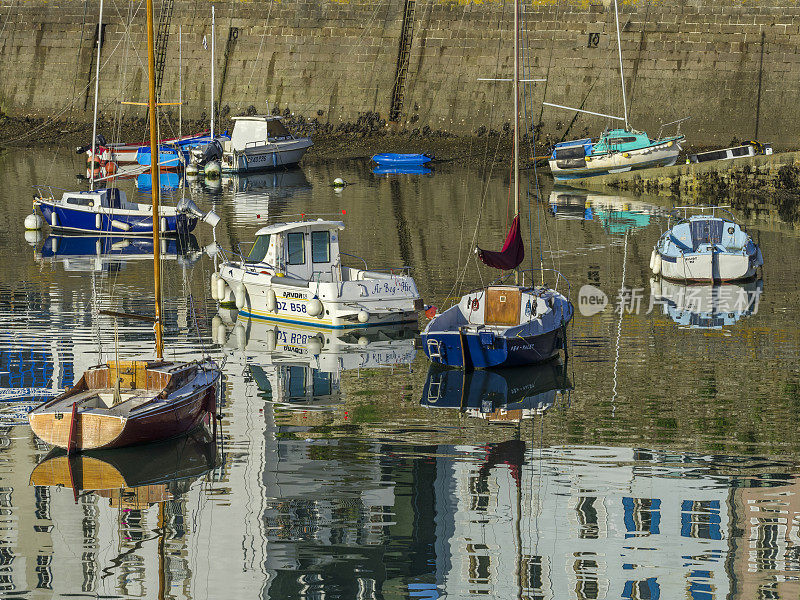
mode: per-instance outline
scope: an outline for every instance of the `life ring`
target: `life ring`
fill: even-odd
[[[479,308],[479,300],[476,296],[472,301],[471,306],[471,310],[474,312],[478,310]]]

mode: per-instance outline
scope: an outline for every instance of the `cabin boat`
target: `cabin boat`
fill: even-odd
[[[276,322],[300,324],[323,328],[342,329],[417,322],[417,312],[424,307],[408,267],[389,269],[369,270],[364,260],[364,269],[343,266],[339,246],[339,232],[344,229],[344,222],[320,220],[272,224],[260,229],[248,255],[223,262],[212,276],[211,293],[224,306],[236,306],[242,316]]]
[[[760,249],[724,207],[701,207],[677,207],[684,210],[684,218],[665,232],[660,238],[651,254],[650,267],[653,273],[672,280],[702,282],[735,281],[754,277],[757,269],[764,264]],[[700,214],[688,216],[689,210],[700,210]]]
[[[655,277],[651,281],[651,292],[653,303],[661,306],[663,314],[683,328],[700,329],[720,329],[732,325],[742,318],[756,313],[763,287],[763,281],[754,278],[745,282],[722,284],[688,284]]]
[[[692,163],[696,163],[723,160],[731,160],[739,158],[761,155],[771,155],[773,152],[771,144],[763,144],[753,141],[740,145],[727,148],[702,152],[690,155],[689,160]]]
[[[516,369],[481,370],[468,373],[462,370],[444,369],[436,365],[430,365],[419,405],[433,409],[457,409],[471,416],[493,421],[517,421],[544,413],[555,404],[558,395],[573,389],[567,373],[566,363],[559,360],[554,360],[544,363]]]
[[[188,363],[175,363],[168,361],[113,361],[90,368],[71,389],[33,410],[28,416],[32,431],[44,442],[71,452],[114,448],[172,438],[192,430],[208,416],[216,411],[216,385],[221,373],[210,359]]]
[[[235,124],[229,141],[223,141],[223,152],[221,164],[223,172],[241,173],[290,166],[298,163],[313,144],[310,137],[296,137],[286,128],[280,117],[264,115],[231,117]]]
[[[38,187],[34,199],[34,208],[38,210],[46,222],[55,230],[100,234],[125,235],[151,235],[153,231],[153,205],[136,203],[128,201],[124,192],[116,188],[108,188],[85,191],[66,191],[58,201],[51,188]],[[160,231],[164,234],[185,234],[194,230],[199,219],[197,215],[172,206],[161,206],[159,210],[160,220]]]
[[[590,138],[557,143],[549,160],[551,171],[555,180],[560,181],[662,166],[670,166],[676,163],[685,135],[675,135],[651,141],[646,133],[630,129],[612,129],[604,132],[595,143]]]
[[[498,368],[545,362],[556,356],[565,345],[567,324],[573,316],[573,307],[567,298],[555,290],[547,287],[491,286],[466,294],[459,302],[430,321],[421,335],[423,349],[433,363],[466,368]]]

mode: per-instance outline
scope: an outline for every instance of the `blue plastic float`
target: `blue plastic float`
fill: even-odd
[[[372,172],[376,175],[390,175],[399,174],[426,175],[432,173],[432,170],[424,166],[417,164],[412,165],[398,166],[386,166],[380,165],[375,167]]]
[[[422,165],[432,160],[432,158],[424,154],[409,154],[387,153],[383,153],[381,154],[377,154],[372,157],[372,160],[380,165],[385,166],[421,165]]]

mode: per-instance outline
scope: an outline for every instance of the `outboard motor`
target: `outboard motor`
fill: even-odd
[[[222,145],[218,140],[214,139],[203,147],[193,148],[191,152],[192,156],[192,163],[200,167],[214,160],[220,160],[223,153]]]
[[[184,196],[178,203],[176,208],[179,212],[193,216],[207,223],[213,228],[219,223],[220,218],[212,209],[207,213],[203,213],[191,199]]]
[[[107,142],[102,134],[97,134],[95,141],[95,146],[97,147],[106,146]],[[92,149],[92,145],[91,143],[84,146],[78,147],[76,149],[76,154],[82,154]]]

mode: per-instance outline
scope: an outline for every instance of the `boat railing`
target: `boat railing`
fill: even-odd
[[[674,206],[670,212],[670,216],[679,220],[679,222],[688,220],[690,215],[688,214],[692,211],[696,211],[702,214],[710,211],[710,216],[713,217],[717,216],[717,211],[723,212],[735,222],[736,220],[734,216],[729,209],[733,207],[729,205],[688,205],[684,206]],[[680,211],[683,211],[682,216]]]
[[[669,127],[676,124],[676,131],[675,136],[681,136],[680,129],[682,123],[692,118],[688,116],[671,122],[661,124],[658,134],[656,139],[662,139],[662,135],[664,128]]]
[[[48,185],[35,185],[31,187],[33,187],[37,192],[40,197],[45,196],[46,192],[49,192],[49,197],[53,200],[55,200],[55,195],[53,190],[57,190],[63,192],[67,192],[71,190],[55,187]]]
[[[524,284],[524,274],[529,273],[533,281],[534,272],[535,274],[548,272],[556,274],[556,280],[555,285],[551,288],[555,291],[558,291],[559,284],[562,279],[568,287],[568,295],[571,295],[571,282],[559,271],[552,268],[532,268],[528,269],[520,269],[515,272],[523,274],[523,286]],[[501,284],[505,282],[511,275],[515,271],[510,271],[490,283],[489,286]],[[473,292],[485,288],[477,288],[476,290],[472,290]]]

